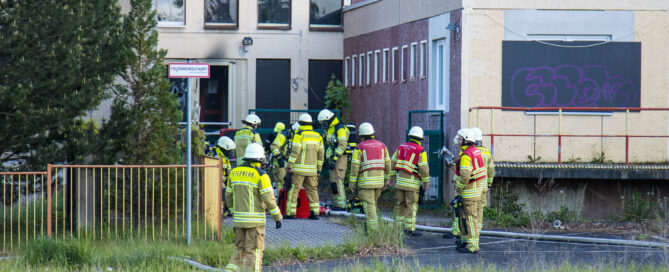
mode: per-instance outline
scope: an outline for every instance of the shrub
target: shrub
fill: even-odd
[[[76,266],[88,264],[90,263],[92,259],[90,249],[87,242],[83,241],[46,239],[38,239],[31,242],[26,248],[23,254],[23,258],[26,263],[33,265],[69,265]]]

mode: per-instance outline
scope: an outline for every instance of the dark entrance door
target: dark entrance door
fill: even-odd
[[[257,59],[256,66],[256,109],[281,109],[290,110],[290,59]],[[262,121],[261,127],[273,127],[276,121],[289,122],[289,113],[279,113],[257,112]]]
[[[337,79],[341,80],[342,70],[342,64],[341,60],[309,60],[308,83],[309,83],[308,98],[308,109],[313,110],[321,109],[325,108],[325,98],[326,88],[333,74],[334,74]]]
[[[200,119],[201,122],[228,122],[228,66],[210,66],[210,78],[206,79],[200,79],[200,104],[201,108]],[[221,126],[205,126],[205,131],[221,129]]]

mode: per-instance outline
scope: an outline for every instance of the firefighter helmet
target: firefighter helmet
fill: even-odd
[[[252,143],[247,146],[244,157],[244,160],[261,162],[265,160],[265,152],[262,145],[258,143]]]
[[[232,139],[226,136],[223,136],[218,139],[217,144],[220,147],[225,150],[232,150],[236,148],[236,145]]]
[[[328,121],[332,119],[334,115],[334,113],[328,109],[324,109],[319,112],[318,117],[317,117],[319,122]]]
[[[481,141],[483,140],[482,131],[478,127],[475,127],[471,128],[471,129],[474,134],[474,137],[475,141]]]
[[[279,133],[283,131],[285,128],[285,124],[281,122],[277,122],[275,125],[274,130],[275,133]]]
[[[291,128],[295,133],[298,129],[299,130],[300,125],[298,124],[300,123],[296,122],[294,123],[293,123]]]
[[[362,136],[367,136],[374,135],[375,132],[373,127],[371,123],[367,122],[363,122],[365,123],[360,124],[359,129],[359,135]]]
[[[261,120],[257,115],[253,114],[250,114],[246,116],[246,118],[242,121],[250,125],[260,125],[261,121]]]
[[[418,126],[413,126],[409,131],[408,136],[423,140],[422,139],[424,138],[424,133],[422,129]]]
[[[313,121],[312,116],[306,113],[304,113],[299,116],[298,120],[300,124],[311,124]]]
[[[463,128],[458,131],[458,135],[466,142],[475,143],[475,138],[474,134],[472,130],[468,128]]]

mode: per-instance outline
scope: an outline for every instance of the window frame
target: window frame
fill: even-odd
[[[362,53],[360,54],[359,55],[359,69],[358,74],[359,72],[358,84],[360,87],[364,87],[364,83],[363,79],[364,73],[363,75],[364,61],[365,55],[366,54]]]
[[[409,79],[411,80],[415,80],[417,76],[417,63],[418,59],[417,57],[418,47],[418,43],[413,41],[410,45],[409,58]]]
[[[408,53],[408,45],[404,45],[401,47],[400,54],[400,80],[401,82],[405,82],[407,81],[406,76],[407,76],[406,73],[405,68],[406,70],[406,63],[405,58],[407,57]]]
[[[357,62],[357,57],[355,54],[351,56],[352,63],[351,61],[351,87],[354,88],[357,86],[356,83],[356,69],[355,69]]]
[[[396,70],[397,67],[396,62],[397,62],[396,58],[400,58],[399,57],[399,47],[395,46],[397,47],[392,47],[392,52],[391,57],[392,61],[391,78],[392,83],[396,83],[398,82]]]
[[[349,71],[350,61],[350,57],[345,57],[344,64],[344,84],[346,87],[350,87],[349,84]]]
[[[374,78],[373,82],[375,85],[379,84],[379,61],[381,57],[381,51],[379,50],[375,50],[374,53]]]
[[[260,23],[259,20],[260,9],[260,5],[257,4],[257,15],[258,15],[256,19],[257,25],[257,29],[261,29],[280,30],[290,30],[292,27],[292,8],[293,0],[288,0],[290,3],[288,22],[287,24],[285,23]]]
[[[371,85],[371,72],[372,74],[371,67],[371,61],[373,53],[372,51],[368,51],[366,57],[367,62],[366,63],[366,72],[365,70],[366,76],[366,85],[369,86]]]
[[[387,83],[388,81],[388,72],[387,74],[388,66],[389,48],[384,48],[383,51],[382,55],[383,61],[382,60],[383,65],[382,72],[382,82]]]
[[[162,21],[158,20],[158,0],[153,0],[153,8],[156,12],[156,17],[157,27],[164,27],[181,28],[186,26],[187,18],[186,0],[184,0],[183,5],[183,22],[166,21]]]
[[[309,10],[309,30],[312,31],[323,31],[328,32],[326,31],[337,32],[343,32],[343,12],[345,1],[346,0],[341,0],[340,3],[340,24],[338,25],[327,25],[315,24],[311,24],[310,17],[311,19],[311,14]],[[309,0],[308,4],[311,5],[311,0]]]
[[[236,19],[234,24],[230,23],[210,23],[206,22],[206,15],[207,13],[205,3],[206,5],[206,0],[204,0],[203,2],[202,0],[203,8],[203,28],[206,29],[226,29],[235,30],[239,28],[239,0],[229,0],[232,1],[236,1],[237,5],[236,15]]]
[[[427,40],[423,40],[420,42],[421,58],[420,73],[419,75],[421,79],[425,79],[427,76],[428,63]]]

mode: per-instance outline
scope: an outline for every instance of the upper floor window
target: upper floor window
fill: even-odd
[[[159,26],[183,26],[185,23],[185,0],[156,0],[155,3],[156,7],[157,15]]]
[[[204,0],[205,24],[205,28],[237,28],[238,24],[238,0]]]
[[[291,21],[291,0],[258,0],[258,28],[270,28],[289,29]]]
[[[315,28],[334,28],[336,29],[341,28],[342,20],[341,12],[342,8],[342,0],[310,0],[310,27]]]

